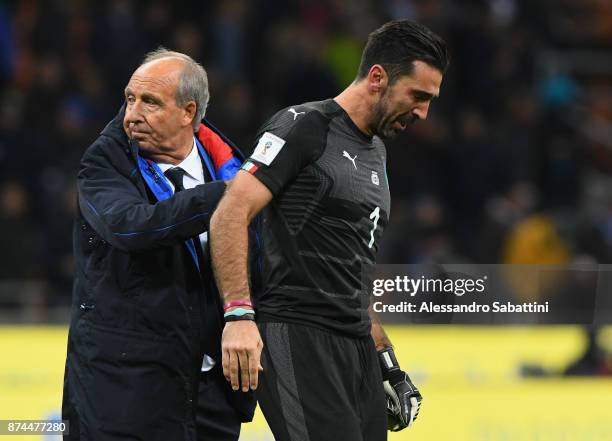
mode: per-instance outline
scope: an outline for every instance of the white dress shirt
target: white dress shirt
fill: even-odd
[[[176,165],[161,163],[157,164],[164,174],[169,168],[178,167],[185,171],[183,178],[183,185],[186,190],[205,183],[205,178],[202,161],[199,154],[195,139],[194,138],[191,152],[189,154],[180,164]],[[206,354],[205,353],[201,369],[204,372],[211,370],[217,362],[213,358]],[[199,235],[200,243],[203,249],[206,245],[208,237],[206,232],[204,232]],[[168,178],[167,180],[174,192],[174,186]]]
[[[186,190],[205,183],[205,178],[202,161],[200,157],[196,143],[194,138],[191,152],[189,154],[180,164],[176,165],[162,163],[158,163],[159,167],[164,174],[168,169],[175,167],[182,168],[185,172],[183,179],[183,185]],[[207,239],[207,232],[203,232],[199,237],[202,248],[206,247]],[[167,180],[174,192],[174,186],[168,178]]]

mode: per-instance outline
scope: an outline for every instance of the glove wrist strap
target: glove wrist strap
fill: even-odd
[[[396,372],[400,370],[400,367],[392,347],[388,347],[378,351],[379,360],[383,377],[386,380]]]

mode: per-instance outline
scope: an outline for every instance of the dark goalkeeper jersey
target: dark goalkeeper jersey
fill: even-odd
[[[260,180],[273,193],[274,198],[264,210],[263,245],[263,291],[257,299],[258,320],[266,321],[293,322],[312,325],[355,336],[364,336],[370,333],[370,322],[367,311],[369,300],[361,281],[362,265],[374,263],[382,232],[388,222],[390,199],[385,167],[386,151],[383,142],[377,137],[368,137],[357,128],[344,110],[332,99],[290,107],[277,112],[259,131],[253,155],[241,166]]]

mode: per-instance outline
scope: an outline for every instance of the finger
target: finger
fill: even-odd
[[[252,390],[256,390],[258,386],[258,375],[260,370],[263,370],[260,363],[260,352],[255,352],[257,353],[249,355],[249,368],[250,386]]]
[[[239,361],[236,352],[230,350],[229,355],[230,353],[229,362],[230,380],[233,390],[239,390]]]
[[[261,362],[261,354],[263,350],[263,344],[260,340],[260,344],[258,348],[257,355],[258,367],[258,371],[261,372],[264,370],[263,366]]]
[[[230,358],[229,351],[225,350],[224,349],[222,356],[222,362],[223,374],[225,378],[229,383],[230,379],[230,370],[229,365],[230,367],[229,358]]]
[[[238,356],[240,368],[240,380],[243,393],[244,392],[248,392],[249,388],[249,363],[248,358],[247,351],[238,351]]]
[[[416,397],[411,397],[410,400],[411,404],[410,413],[410,422],[413,422],[419,409],[419,405],[418,401]]]

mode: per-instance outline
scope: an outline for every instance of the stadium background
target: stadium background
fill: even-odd
[[[0,419],[48,418],[59,414],[72,271],[71,220],[75,206],[74,179],[79,157],[121,105],[123,88],[145,52],[161,45],[190,54],[208,69],[212,91],[208,117],[247,152],[257,126],[281,106],[333,96],[352,80],[367,33],[389,19],[409,17],[428,25],[448,39],[453,62],[428,119],[388,145],[390,178],[393,200],[392,217],[378,260],[383,263],[461,262],[482,263],[612,263],[612,78],[612,3],[601,0],[378,0],[258,0],[192,1],[176,2],[127,0],[97,1],[26,0],[0,3],[0,325]],[[510,441],[521,440],[612,440],[612,368],[612,331],[607,327],[589,332],[577,326],[497,327],[393,326],[390,331],[403,367],[410,371],[426,398],[417,426],[389,439]],[[260,416],[257,422],[244,428],[244,440],[270,440]],[[568,368],[585,376],[562,376]]]

